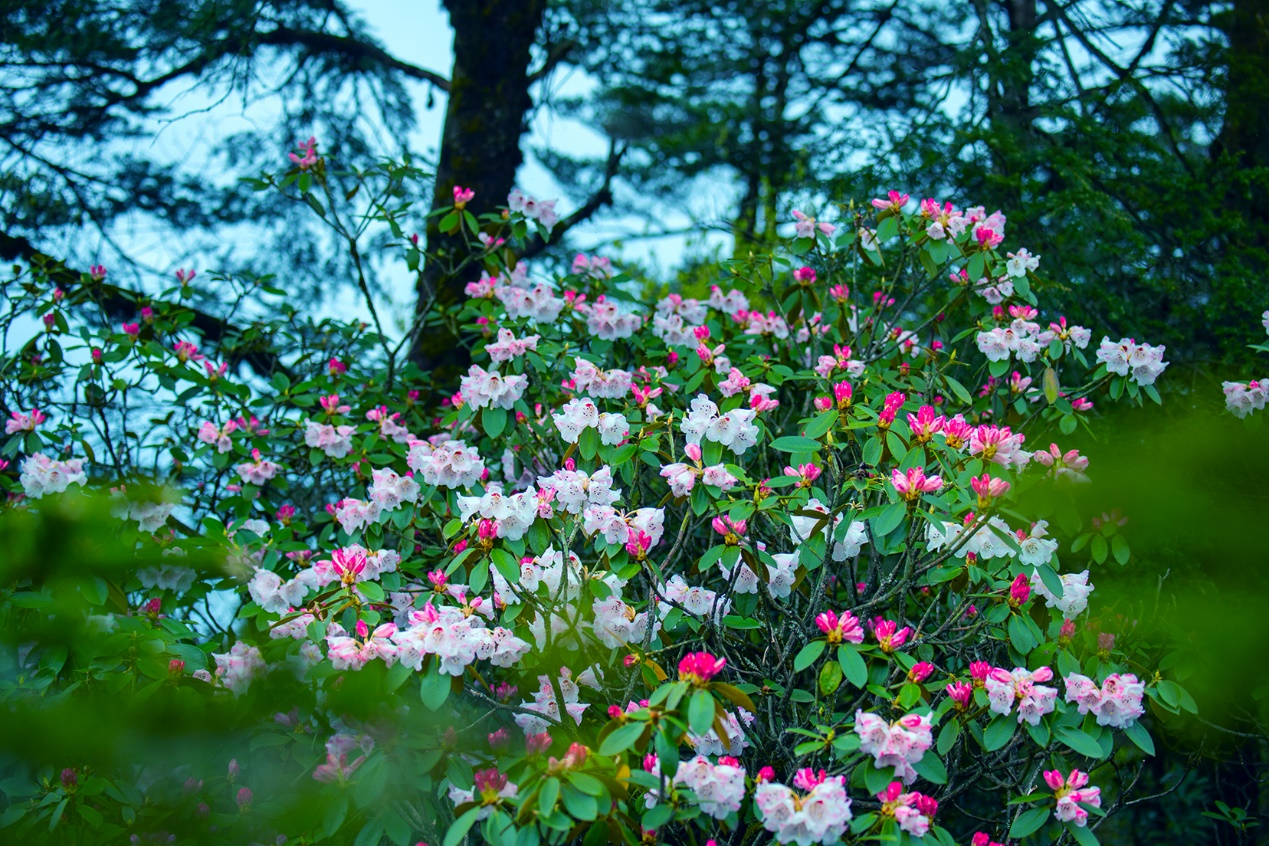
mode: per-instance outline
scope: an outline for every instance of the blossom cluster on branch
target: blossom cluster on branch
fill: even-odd
[[[311,829],[267,818],[269,783],[219,811],[273,836],[411,841],[439,818],[444,846],[470,836],[506,846],[577,841],[758,843],[1053,841],[1065,832],[1087,846],[1098,818],[1127,802],[1134,772],[1155,749],[1147,726],[1193,708],[1188,693],[1161,669],[1169,647],[1098,611],[1095,584],[1109,542],[1122,566],[1130,552],[1114,520],[1086,530],[1075,511],[1029,512],[1029,494],[1095,481],[1096,458],[1056,443],[1099,421],[1095,403],[1152,398],[1167,365],[1162,347],[1105,338],[1089,360],[1090,331],[1042,311],[1040,260],[1021,247],[1004,254],[1006,215],[893,193],[832,223],[795,212],[791,240],[775,252],[721,263],[709,292],[674,292],[644,303],[607,259],[579,255],[563,279],[540,279],[509,247],[555,222],[554,206],[515,192],[506,215],[472,216],[458,187],[440,226],[483,247],[463,304],[447,315],[475,338],[475,359],[457,386],[431,385],[428,374],[388,369],[379,337],[353,324],[298,338],[291,371],[262,386],[206,361],[174,306],[115,331],[48,332],[40,341],[59,350],[12,394],[28,408],[9,421],[6,448],[21,474],[3,479],[12,511],[38,510],[67,491],[119,487],[128,539],[157,575],[116,574],[90,610],[95,632],[145,632],[170,659],[152,685],[224,705],[286,683],[295,707],[262,727],[257,752],[282,754],[338,801]],[[384,710],[372,721],[340,712],[341,687],[381,676]],[[62,657],[67,671],[106,681],[142,672],[134,660],[101,661],[86,650]],[[172,413],[141,430],[126,403],[144,394]],[[398,800],[431,810],[415,818],[357,785],[383,785],[390,772]],[[70,680],[37,646],[20,660],[58,686]],[[31,309],[73,317],[79,307],[33,288]],[[290,176],[332,180],[309,143]],[[391,729],[406,714],[424,714],[437,731],[413,737]],[[218,573],[184,568],[183,557],[212,548],[224,566]],[[90,801],[64,790],[99,820],[127,800]],[[3,601],[56,588],[29,580],[5,587]],[[34,805],[4,822],[22,827],[44,818]],[[83,395],[109,411],[88,427]]]

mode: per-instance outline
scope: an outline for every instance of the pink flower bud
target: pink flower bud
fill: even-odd
[[[1031,589],[1028,578],[1023,574],[1019,574],[1014,580],[1010,587],[1010,595],[1009,604],[1016,608],[1027,602],[1030,599]]]
[[[775,771],[770,765],[761,767],[755,777],[755,781],[759,784],[775,780]]]
[[[1065,779],[1061,772],[1057,770],[1043,771],[1043,776],[1046,783],[1052,790],[1056,791],[1062,789],[1065,785]]]
[[[236,798],[236,802],[240,810],[244,813],[249,812],[253,798],[253,793],[249,788],[244,786],[237,791]]]
[[[532,755],[540,754],[548,750],[552,744],[552,739],[549,733],[544,732],[539,734],[530,735],[526,737],[526,744],[527,754]]]
[[[955,704],[957,708],[962,710],[967,708],[972,698],[973,690],[972,686],[964,682],[956,682],[947,685],[946,691]]]
[[[931,663],[922,661],[913,666],[909,671],[908,676],[908,681],[914,683],[919,684],[923,682],[933,673],[934,667]]]

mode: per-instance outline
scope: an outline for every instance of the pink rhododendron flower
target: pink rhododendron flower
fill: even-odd
[[[795,220],[795,233],[798,238],[814,238],[817,231],[829,236],[833,235],[836,231],[837,227],[833,224],[818,222],[814,217],[810,217],[798,210],[791,212]]]
[[[943,480],[938,476],[926,476],[923,469],[915,466],[904,473],[897,469],[892,470],[892,485],[901,498],[908,502],[915,502],[924,493],[935,493],[943,488]]]
[[[17,411],[11,412],[11,419],[6,422],[6,434],[11,435],[20,432],[33,432],[36,427],[47,420],[46,415],[38,409],[33,409],[28,415]]]
[[[1054,818],[1063,822],[1072,822],[1081,827],[1087,825],[1088,811],[1080,806],[1081,802],[1098,809],[1101,805],[1100,789],[1096,787],[1086,788],[1089,780],[1087,774],[1073,769],[1065,779],[1059,770],[1052,770],[1043,772],[1045,783],[1053,790],[1056,801]]]
[[[805,794],[799,794],[785,785],[765,780],[758,784],[754,794],[754,803],[765,829],[774,834],[776,841],[782,844],[793,843],[805,846],[815,843],[830,844],[843,837],[852,818],[851,801],[846,792],[844,776],[832,776],[821,781]]]
[[[1047,666],[1034,671],[1019,667],[1012,671],[996,668],[989,672],[983,684],[988,694],[990,711],[1009,716],[1016,704],[1018,723],[1027,722],[1033,725],[1038,725],[1042,716],[1055,710],[1057,689],[1040,684],[1053,678],[1053,673]]]
[[[909,714],[892,723],[875,714],[856,710],[854,731],[861,739],[860,751],[872,756],[877,767],[894,767],[896,777],[909,784],[916,779],[916,772],[911,766],[919,762],[933,743],[932,726],[929,715]]]
[[[830,610],[822,613],[815,618],[815,622],[818,628],[824,633],[829,644],[837,644],[845,642],[861,644],[865,638],[862,626],[858,620],[850,611],[843,611],[840,615]]]
[[[1099,687],[1093,680],[1076,672],[1065,677],[1066,692],[1065,701],[1077,704],[1080,715],[1093,712],[1098,724],[1123,729],[1128,727],[1144,714],[1142,703],[1145,686],[1134,674],[1110,674]]]

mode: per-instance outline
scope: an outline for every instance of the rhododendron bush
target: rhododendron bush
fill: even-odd
[[[713,288],[647,299],[604,258],[579,254],[567,276],[550,280],[516,257],[516,246],[554,223],[554,206],[516,192],[503,216],[472,217],[461,187],[439,225],[484,245],[463,304],[447,315],[475,339],[471,368],[441,396],[429,376],[388,359],[395,347],[360,323],[302,322],[268,282],[224,281],[244,298],[271,298],[279,315],[252,326],[279,353],[274,371],[262,377],[203,343],[180,305],[194,274],[123,325],[96,328],[91,300],[50,286],[47,268],[26,269],[9,282],[12,328],[27,325],[30,343],[5,352],[7,539],[4,703],[19,728],[50,714],[68,729],[5,760],[3,825],[12,837],[153,842],[549,843],[914,843],[1095,842],[1098,822],[1132,799],[1158,724],[1195,706],[1173,674],[1171,645],[1097,617],[1099,573],[1132,560],[1117,519],[1083,521],[1063,497],[1097,478],[1097,460],[1063,443],[1115,401],[1157,400],[1165,350],[1130,339],[1097,338],[1069,316],[1049,314],[1032,290],[1043,259],[1008,241],[1005,214],[898,195],[791,220],[792,239],[778,251],[719,263]],[[305,193],[332,179],[309,143],[279,187]],[[393,249],[413,269],[424,259],[407,233],[408,210],[385,213],[400,237]],[[165,738],[122,761],[100,735]]]

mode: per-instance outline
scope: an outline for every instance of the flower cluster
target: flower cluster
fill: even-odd
[[[912,783],[918,775],[911,765],[919,762],[933,743],[931,718],[929,714],[909,714],[892,723],[875,714],[860,710],[856,712],[854,730],[861,740],[860,750],[865,754],[873,756],[876,767],[894,767],[895,775],[905,783]]]
[[[1054,314],[1029,292],[1040,258],[1021,246],[1003,255],[1005,215],[889,193],[836,225],[795,212],[792,251],[730,260],[708,295],[640,297],[604,256],[578,255],[561,278],[545,279],[517,250],[556,222],[555,206],[514,191],[506,213],[474,214],[472,189],[445,185],[455,204],[435,217],[474,251],[462,270],[467,299],[424,316],[420,326],[459,327],[456,374],[422,373],[363,327],[332,322],[315,332],[270,319],[249,337],[279,339],[276,369],[244,382],[248,361],[211,338],[195,337],[180,306],[154,302],[123,329],[86,330],[84,350],[54,321],[37,340],[48,367],[77,385],[71,401],[24,360],[11,404],[0,471],[21,454],[20,479],[0,473],[7,509],[66,520],[47,499],[73,485],[112,494],[110,526],[139,567],[72,583],[104,660],[96,663],[16,636],[18,672],[33,684],[0,693],[0,702],[92,689],[196,696],[204,708],[263,693],[292,698],[251,729],[251,750],[331,797],[326,821],[286,837],[402,840],[414,824],[372,796],[389,769],[417,792],[451,799],[456,832],[491,842],[539,842],[591,830],[632,843],[687,842],[760,825],[780,844],[921,837],[963,843],[974,828],[951,797],[1000,799],[1006,785],[1025,785],[1037,756],[1084,755],[1089,768],[1132,743],[1147,747],[1139,717],[1188,710],[1188,696],[1154,669],[1156,635],[1135,634],[1113,649],[1092,592],[1108,550],[1127,561],[1122,525],[1084,526],[1072,509],[1030,512],[1033,490],[1064,497],[1097,466],[1070,444],[1029,452],[1035,434],[1097,425],[1092,400],[1155,397],[1163,348],[1104,342],[1093,365],[1083,355],[1092,333]],[[1078,823],[1100,796],[1080,773],[1051,774],[1059,819]],[[0,593],[6,618],[25,621],[58,583]],[[278,807],[253,787],[212,814],[217,826]],[[339,179],[305,146],[289,184]],[[1227,392],[1236,411],[1263,407],[1266,393],[1257,382]],[[140,420],[120,395],[130,391],[174,412]],[[69,306],[32,282],[35,316]],[[81,397],[107,396],[108,413],[83,419]],[[1068,673],[1062,700],[1043,664],[1093,673]],[[57,356],[84,361],[78,383],[47,345],[59,337]],[[795,772],[786,787],[764,761]],[[372,712],[348,705],[373,692]],[[851,794],[870,809],[854,818]],[[137,787],[120,774],[120,797]]]
[[[1137,343],[1131,339],[1122,339],[1118,342],[1111,342],[1109,338],[1104,337],[1096,354],[1097,361],[1103,363],[1109,373],[1121,376],[1128,376],[1136,383],[1143,386],[1153,385],[1169,363],[1162,360],[1166,347]]]
[[[1000,668],[991,669],[984,682],[991,711],[1004,716],[1011,715],[1016,705],[1017,721],[1038,725],[1042,717],[1054,710],[1058,691],[1041,683],[1052,680],[1054,674],[1047,666],[1033,671],[1018,667],[1011,671]]]
[[[1059,770],[1050,770],[1043,773],[1046,784],[1053,790],[1056,803],[1054,815],[1059,821],[1072,822],[1077,826],[1083,827],[1087,825],[1088,811],[1080,805],[1088,805],[1094,808],[1101,808],[1100,787],[1085,787],[1089,782],[1088,774],[1073,769],[1065,779]]]
[[[1144,714],[1142,702],[1145,686],[1135,675],[1114,673],[1107,676],[1100,686],[1091,679],[1078,673],[1073,673],[1065,677],[1066,701],[1076,704],[1080,714],[1093,713],[1099,725],[1106,725],[1122,729],[1128,727]]]
[[[772,782],[760,783],[755,790],[754,801],[765,829],[774,834],[778,842],[809,846],[814,843],[830,844],[840,839],[845,833],[852,818],[851,801],[846,792],[845,779],[841,776],[815,776],[803,777],[800,772],[799,786],[803,794],[783,784]]]

